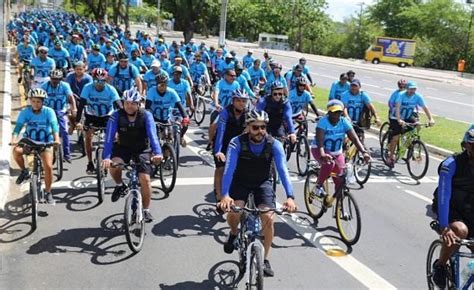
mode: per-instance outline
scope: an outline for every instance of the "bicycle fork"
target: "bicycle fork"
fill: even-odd
[[[262,254],[264,254],[264,248],[262,243],[257,239],[258,240],[255,240],[249,244],[246,250],[246,261],[245,276],[246,286],[247,286],[251,283],[250,278],[250,274],[249,276],[250,270],[251,260],[252,258],[251,253],[254,246],[261,249]]]

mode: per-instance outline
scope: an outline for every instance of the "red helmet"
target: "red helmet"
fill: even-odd
[[[400,79],[397,83],[398,87],[401,88],[405,88],[407,84],[407,81],[404,79]]]
[[[93,70],[92,73],[93,78],[99,80],[107,80],[108,74],[108,73],[105,69],[99,68],[97,68]]]

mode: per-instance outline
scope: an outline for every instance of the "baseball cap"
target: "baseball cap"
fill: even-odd
[[[344,105],[341,101],[337,100],[332,100],[327,103],[327,108],[328,112],[334,112],[343,111],[344,109]]]
[[[248,53],[253,53],[253,50],[252,49],[248,49]]]
[[[410,89],[417,88],[417,86],[416,82],[412,81],[409,81],[407,84],[407,89]]]
[[[466,132],[464,136],[463,141],[469,143],[474,143],[474,124],[472,124],[468,130]]]
[[[181,72],[182,74],[183,70],[181,67],[181,66],[176,66],[173,68],[173,72]]]
[[[353,85],[360,87],[361,87],[361,84],[359,80],[357,79],[353,79],[350,85],[352,86]]]
[[[151,65],[152,69],[154,67],[160,68],[161,66],[161,65],[160,61],[156,60],[154,60]]]

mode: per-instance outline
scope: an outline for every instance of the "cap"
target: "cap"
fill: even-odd
[[[417,86],[416,82],[412,81],[409,81],[407,84],[407,89],[410,89],[417,88]]]
[[[303,67],[299,64],[298,64],[293,68],[298,71],[303,71]]]
[[[72,35],[73,40],[75,38],[79,38],[79,35],[75,34]]]
[[[95,43],[92,47],[92,50],[96,50],[99,51],[100,50],[100,46],[96,44]]]
[[[174,61],[178,60],[182,60],[182,57],[178,55],[176,55],[174,59],[176,60]]]
[[[357,79],[353,79],[350,85],[352,86],[353,85],[360,87],[361,87],[361,84],[359,80]]]
[[[154,60],[151,64],[152,69],[154,67],[160,68],[161,66],[161,65],[160,61],[156,60]]]
[[[253,53],[253,50],[252,49],[248,49],[248,53]]]
[[[50,50],[48,48],[44,46],[40,46],[38,49],[38,51],[43,51],[47,52]]]
[[[218,48],[217,51],[218,52],[223,52],[223,49],[222,48]]]
[[[181,66],[176,66],[173,68],[173,72],[181,72],[182,74],[183,70],[181,67]]]
[[[332,100],[327,103],[327,108],[328,112],[336,112],[341,111],[341,113],[344,109],[344,105],[341,101],[337,100]]]
[[[167,56],[167,55],[166,51],[163,51],[159,54],[162,56]]]
[[[232,54],[228,53],[225,55],[225,58],[228,58],[233,59],[234,57]]]
[[[351,75],[349,74],[355,75],[355,72],[351,70],[350,69],[347,73],[347,75]]]
[[[161,38],[159,38],[158,40],[159,42],[163,42],[165,41]]]

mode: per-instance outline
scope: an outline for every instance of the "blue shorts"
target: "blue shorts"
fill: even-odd
[[[250,192],[253,192],[254,198],[255,203],[257,207],[261,205],[273,208],[276,206],[275,201],[276,199],[271,180],[268,180],[257,186],[251,187],[241,182],[237,183],[238,182],[233,182],[230,189],[230,197],[235,200],[247,201]]]

